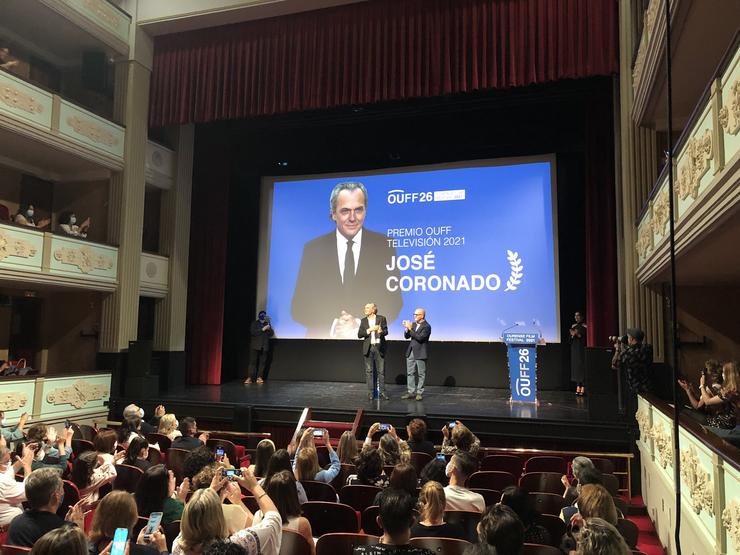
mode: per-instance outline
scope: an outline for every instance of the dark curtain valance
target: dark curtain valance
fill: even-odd
[[[150,122],[152,126],[242,118],[252,116],[528,85],[562,79],[614,74],[618,69],[617,0],[372,0],[323,10],[163,36],[156,39],[151,91]]]

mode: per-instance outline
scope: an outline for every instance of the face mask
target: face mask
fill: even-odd
[[[76,218],[77,217],[73,216],[71,217],[70,218],[70,224],[74,225],[76,222]]]
[[[29,217],[33,217],[34,213],[34,210],[30,209],[28,210],[27,211],[27,216]]]
[[[48,433],[48,440],[49,444],[53,444],[57,438],[57,434],[54,428],[51,428]]]
[[[4,426],[4,418],[0,418],[0,427]]]
[[[175,421],[175,425],[174,423],[175,429],[179,428],[179,422],[177,421]]]
[[[39,448],[36,454],[36,459],[40,461],[43,460],[46,455],[46,448],[44,444],[42,444]]]
[[[454,466],[451,461],[447,463],[445,470],[445,475],[449,478],[451,474],[454,467]]]
[[[139,411],[139,415],[143,420],[145,412],[143,408],[140,408]]]
[[[116,440],[114,443],[114,448],[113,446],[114,452],[115,450],[118,446],[118,444]]]

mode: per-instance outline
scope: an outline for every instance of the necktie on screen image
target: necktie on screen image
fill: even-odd
[[[347,242],[347,247],[345,255],[344,267],[343,284],[345,288],[351,285],[354,279],[355,275],[355,262],[352,248],[354,241],[349,239]]]

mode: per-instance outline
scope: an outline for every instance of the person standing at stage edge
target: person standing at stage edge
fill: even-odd
[[[428,357],[427,346],[431,333],[431,327],[425,318],[426,314],[424,309],[418,308],[414,312],[415,323],[404,319],[403,324],[405,328],[404,337],[410,340],[406,350],[407,376],[407,393],[401,396],[402,400],[414,398],[418,401],[422,401],[426,374],[426,362]],[[415,374],[418,370],[418,382]]]
[[[575,312],[574,318],[575,323],[570,326],[569,331],[570,336],[571,374],[571,381],[576,382],[576,396],[582,396],[586,393],[584,385],[585,377],[585,357],[586,335],[586,326],[581,312]]]
[[[248,372],[248,376],[244,383],[249,384],[253,383],[262,384],[266,378],[269,370],[270,350],[270,340],[274,333],[270,320],[265,311],[260,311],[257,320],[252,322],[250,329],[251,340],[250,343],[250,355]]]
[[[653,361],[653,347],[648,343],[644,342],[645,336],[644,331],[638,328],[628,328],[625,337],[617,338],[614,347],[615,351],[612,361],[612,367],[625,373],[627,384],[629,391],[627,397],[627,416],[634,418],[637,408],[637,395],[651,390],[650,368]]]
[[[361,321],[357,336],[363,340],[363,350],[366,382],[368,389],[368,399],[372,400],[374,391],[373,374],[373,362],[375,365],[380,399],[389,399],[385,393],[384,362],[386,347],[386,342],[385,338],[388,333],[386,317],[377,314],[377,306],[373,303],[369,303],[364,306],[364,317]]]

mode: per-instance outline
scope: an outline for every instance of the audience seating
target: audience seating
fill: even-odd
[[[517,479],[522,475],[523,465],[521,458],[513,455],[488,455],[482,459],[480,469],[482,471],[498,471],[509,472]]]
[[[247,508],[253,513],[256,513],[257,510],[259,510],[259,505],[255,497],[250,495],[242,495],[242,501]]]
[[[95,508],[88,510],[84,512],[84,531],[86,535],[90,533],[93,517],[94,519]]]
[[[181,521],[177,520],[164,525],[163,526],[163,532],[164,532],[169,552],[171,552],[173,543],[175,539],[180,533],[180,529]]]
[[[462,540],[450,538],[434,537],[416,537],[409,540],[409,544],[416,547],[428,549],[434,553],[438,553],[442,555],[461,555],[472,543]]]
[[[164,456],[161,451],[153,447],[149,447],[148,452],[148,456],[147,460],[153,465],[155,465],[164,463]]]
[[[170,448],[167,452],[166,460],[168,469],[172,470],[176,478],[177,485],[181,483],[184,477],[184,461],[190,453],[190,451],[176,448]]]
[[[550,493],[562,495],[564,487],[561,481],[562,474],[550,472],[534,472],[525,474],[519,479],[519,486],[530,492],[537,492]]]
[[[394,469],[394,465],[383,465],[383,471],[390,479],[390,477],[392,474]]]
[[[362,513],[361,521],[362,531],[366,534],[382,536],[384,532],[377,522],[377,518],[379,515],[379,505],[373,505],[366,508]]]
[[[410,464],[416,469],[417,475],[421,473],[421,471],[427,464],[434,459],[427,453],[419,452],[411,452]]]
[[[627,517],[629,510],[629,506],[627,502],[622,498],[613,496],[614,503],[616,507],[622,514],[624,518],[628,518]]]
[[[615,474],[615,465],[613,461],[608,459],[600,458],[592,458],[590,459],[596,468],[603,474]]]
[[[147,525],[149,519],[148,517],[138,516],[137,521],[132,531],[132,538],[137,538],[142,529]]]
[[[515,476],[507,472],[495,471],[480,471],[474,473],[467,479],[467,488],[480,488],[496,490],[500,491],[509,486],[515,485],[516,481]]]
[[[75,458],[79,456],[85,452],[94,450],[94,445],[92,441],[83,439],[72,439],[71,446],[73,454]]]
[[[346,485],[339,491],[340,501],[345,504],[351,506],[354,510],[362,512],[368,507],[373,505],[376,496],[382,489],[376,486],[356,485]]]
[[[312,551],[312,547],[308,542],[304,536],[297,532],[290,530],[283,529],[282,533],[281,548],[278,555],[311,555]]]
[[[11,221],[10,212],[7,206],[3,204],[0,204],[0,220],[4,222],[8,222]]]
[[[139,468],[134,466],[124,464],[120,464],[116,466],[117,475],[113,483],[113,489],[118,490],[124,490],[130,493],[135,493],[137,486],[144,472]]]
[[[445,521],[449,523],[457,523],[462,527],[468,541],[472,543],[477,542],[477,526],[482,516],[481,513],[468,511],[445,511],[444,516]]]
[[[562,496],[555,494],[539,492],[530,493],[534,500],[536,509],[538,513],[558,516],[566,503],[564,498]]]
[[[535,523],[547,529],[551,537],[552,545],[558,547],[563,536],[566,532],[566,523],[558,516],[547,514],[539,514],[535,519]]]
[[[339,491],[346,483],[348,477],[353,474],[356,474],[356,467],[354,464],[342,463],[340,472],[331,483],[335,490],[335,491]]]
[[[3,555],[24,555],[30,553],[32,548],[23,547],[4,544],[1,546],[0,551]]]
[[[160,451],[165,452],[171,448],[172,440],[167,436],[163,434],[156,432],[151,432],[153,433],[146,434],[146,438],[150,445],[159,445]]]
[[[619,518],[617,522],[617,529],[624,538],[630,549],[636,549],[639,534],[639,530],[636,524],[633,522],[624,518]]]
[[[556,547],[538,544],[533,544],[525,543],[521,552],[521,555],[562,555],[562,552]]]
[[[62,502],[57,511],[57,515],[63,518],[65,517],[69,509],[69,507],[77,503],[80,499],[80,495],[78,487],[72,482],[67,480],[63,480],[64,497]]]
[[[306,480],[302,480],[301,483],[305,490],[308,501],[323,501],[336,502],[337,496],[335,489],[329,484],[322,482]]]
[[[316,555],[352,555],[355,547],[359,545],[374,545],[379,543],[380,537],[356,533],[329,533],[319,536],[316,546]]]
[[[610,474],[602,474],[603,485],[612,496],[619,496],[619,480],[616,475]]]
[[[301,507],[303,514],[310,522],[314,536],[318,537],[328,533],[340,532],[351,533],[359,533],[358,519],[354,508],[346,504],[333,502],[310,501],[303,504]]]
[[[567,462],[563,457],[553,456],[537,456],[529,458],[525,463],[524,468],[524,473],[541,472],[550,472],[559,473],[561,476],[567,472]]]
[[[497,503],[501,501],[501,491],[497,490],[482,488],[470,488],[471,490],[483,496],[485,501],[486,507],[488,507]]]

